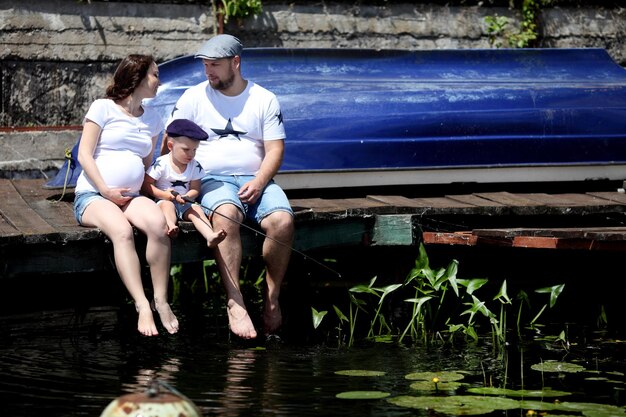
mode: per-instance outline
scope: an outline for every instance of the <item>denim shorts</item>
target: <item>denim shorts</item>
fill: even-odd
[[[101,199],[105,198],[97,192],[87,191],[80,193],[76,193],[75,196],[73,208],[74,215],[78,223],[82,225],[82,216],[84,212],[88,205],[92,202]]]
[[[184,220],[183,216],[186,211],[191,208],[193,204],[188,202],[181,204],[177,202],[173,202],[174,204],[176,215],[178,220]],[[158,199],[157,204],[158,205],[165,200],[159,200]]]
[[[271,180],[263,191],[262,196],[252,205],[246,204],[241,202],[237,194],[242,185],[248,182],[255,177],[251,175],[225,175],[207,175],[202,179],[201,194],[201,204],[208,217],[221,205],[227,203],[233,204],[239,208],[246,218],[260,223],[263,218],[272,213],[278,211],[284,211],[293,215],[293,211],[289,203],[287,196],[277,183]]]

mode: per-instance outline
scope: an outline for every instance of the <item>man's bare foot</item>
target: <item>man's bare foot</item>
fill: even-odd
[[[154,308],[159,315],[160,318],[163,325],[170,334],[176,333],[179,329],[179,323],[176,317],[172,311],[169,304],[166,302],[161,302],[155,299],[153,303]]]
[[[214,248],[222,241],[223,241],[227,234],[223,229],[220,229],[219,231],[212,234],[207,240],[207,246],[210,248]]]
[[[168,223],[167,228],[168,226],[167,235],[172,239],[177,237],[179,232],[179,227],[175,224],[172,225]]]
[[[158,331],[155,324],[152,312],[148,303],[144,306],[135,305],[136,310],[139,316],[138,319],[138,330],[142,335],[147,336],[154,336],[158,335]]]
[[[257,337],[257,333],[246,309],[232,300],[229,300],[227,308],[230,330],[236,335],[244,339],[252,339]]]
[[[274,304],[267,302],[265,306],[263,315],[264,325],[264,334],[269,335],[276,333],[282,325],[282,315],[280,306],[278,303]]]

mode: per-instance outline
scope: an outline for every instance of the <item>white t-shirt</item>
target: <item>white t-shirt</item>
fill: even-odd
[[[202,179],[205,174],[202,166],[194,159],[188,163],[185,171],[181,173],[177,173],[173,168],[171,158],[171,153],[159,156],[151,166],[147,169],[147,175],[155,180],[155,186],[162,190],[172,189],[176,191],[181,195],[185,195],[190,189],[190,181]]]
[[[155,110],[144,106],[144,113],[139,117],[132,117],[123,112],[111,99],[97,99],[91,105],[85,117],[100,126],[102,130],[93,156],[97,166],[107,186],[113,188],[122,187],[131,189],[130,194],[139,194],[140,189],[143,182],[145,171],[143,160],[152,150],[152,138],[160,133],[164,127],[161,117]],[[75,192],[98,191],[83,170],[77,180]]]
[[[236,97],[227,96],[212,88],[208,80],[186,90],[177,102],[173,113],[166,124],[175,119],[188,119],[193,121],[209,134],[207,141],[201,141],[195,157],[204,168],[206,173],[218,175],[254,175],[258,172],[265,154],[264,141],[285,140],[285,131],[279,104],[275,95],[264,88],[250,81],[244,91]]]

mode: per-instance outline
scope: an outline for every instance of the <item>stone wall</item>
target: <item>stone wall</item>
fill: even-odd
[[[79,125],[90,103],[102,94],[118,61],[129,53],[150,53],[160,62],[192,53],[216,31],[212,11],[208,5],[95,1],[82,3],[75,0],[0,0],[0,176],[11,176],[21,169],[45,172],[63,163],[64,148],[75,140],[77,133],[75,129],[41,131],[42,127]],[[443,2],[430,4],[390,3],[384,6],[326,2],[315,3],[305,2],[298,3],[264,0],[263,14],[243,22],[230,21],[225,31],[239,36],[247,47],[297,47],[404,49],[490,48],[484,17],[490,15],[508,16],[517,25],[520,11],[505,7],[475,6],[450,5]],[[541,14],[540,47],[603,47],[619,64],[626,65],[626,9],[616,6],[603,6],[604,1],[595,6],[544,9]],[[13,126],[40,128],[29,132],[11,130]]]

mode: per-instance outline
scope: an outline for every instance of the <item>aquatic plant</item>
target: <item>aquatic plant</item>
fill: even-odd
[[[439,341],[445,343],[451,343],[458,339],[457,335],[463,335],[465,340],[475,342],[479,340],[479,329],[483,328],[484,322],[488,323],[494,348],[501,354],[507,343],[507,334],[509,330],[508,318],[511,310],[515,309],[514,300],[508,293],[507,281],[503,280],[494,296],[484,296],[485,292],[493,288],[488,279],[484,278],[461,279],[457,276],[459,267],[458,261],[453,260],[444,268],[432,268],[423,243],[419,248],[415,264],[408,273],[403,283],[376,287],[377,276],[373,278],[366,284],[356,285],[349,288],[349,316],[345,315],[338,306],[333,305],[338,320],[337,329],[340,343],[344,326],[349,326],[348,347],[353,345],[359,312],[369,320],[367,333],[365,339],[376,341],[390,342],[395,338],[399,344],[409,339],[414,343],[430,344]],[[412,297],[404,298],[404,302],[410,304],[410,315],[406,324],[400,329],[384,312],[394,312],[394,307],[390,305],[390,295],[395,292],[412,293]],[[548,308],[553,308],[564,288],[564,284],[535,289],[536,294],[549,294],[549,298],[525,325],[532,330],[539,325],[538,320]],[[516,298],[518,304],[516,321],[518,337],[521,337],[522,320],[527,311],[532,312],[529,295],[521,289]],[[318,327],[325,313],[317,312],[314,327]],[[565,332],[557,338],[566,344]]]

